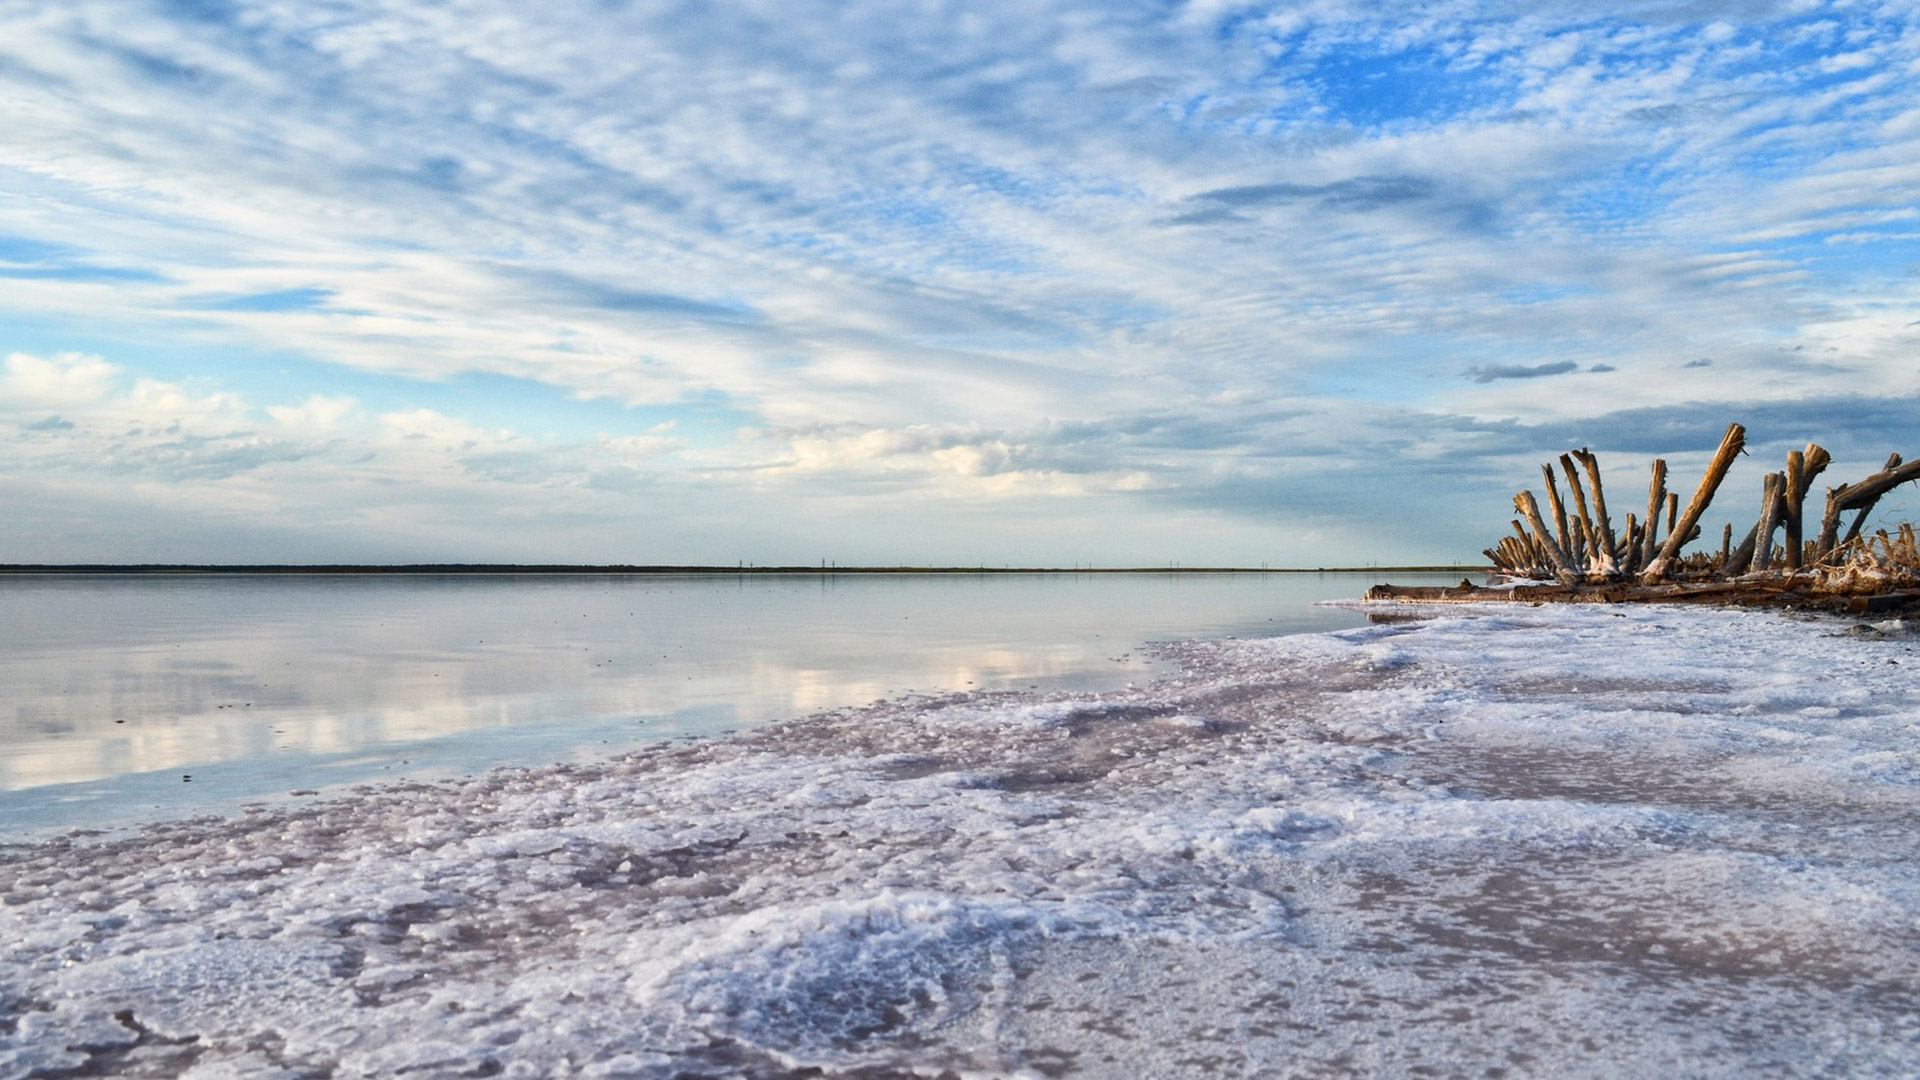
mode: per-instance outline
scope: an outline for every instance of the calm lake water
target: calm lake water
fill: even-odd
[[[609,753],[638,742],[715,734],[896,695],[984,689],[1114,689],[1162,670],[1143,645],[1177,638],[1289,634],[1358,625],[1361,615],[1313,603],[1357,596],[1381,578],[1364,574],[721,576],[0,577],[0,830],[17,835],[57,828],[107,828],[347,783],[456,775],[502,765],[536,765]],[[1454,583],[1459,576],[1394,574],[1396,583]]]

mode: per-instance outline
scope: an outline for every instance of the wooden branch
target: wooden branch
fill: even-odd
[[[1582,464],[1587,474],[1594,508],[1594,521],[1590,523],[1590,532],[1598,549],[1596,563],[1602,575],[1610,579],[1620,575],[1619,563],[1623,553],[1614,535],[1607,511],[1597,458],[1587,447],[1570,454]]]
[[[1543,463],[1541,467],[1545,485],[1545,489],[1553,515],[1556,537],[1561,548],[1572,559],[1573,546],[1569,528],[1568,516],[1561,499],[1551,465]]]
[[[1670,526],[1669,539],[1641,576],[1644,582],[1656,581],[1665,577],[1688,536],[1697,525],[1734,461],[1744,450],[1745,427],[1737,423],[1730,425],[1689,503],[1685,514],[1677,526]],[[1669,505],[1670,510],[1677,502],[1677,493]],[[1731,524],[1726,528],[1730,537]]]
[[[1602,545],[1598,539],[1599,534],[1589,510],[1586,496],[1571,454],[1562,454],[1559,458],[1562,471],[1574,499],[1585,547],[1581,564],[1589,574],[1605,578],[1610,572],[1610,568],[1603,565],[1601,559]]]
[[[1719,565],[1723,572],[1729,564],[1731,549],[1732,523],[1728,522],[1724,524],[1723,539],[1720,552]]]
[[[1850,486],[1842,502],[1842,509],[1854,509],[1869,505],[1887,492],[1900,485],[1920,478],[1920,460],[1889,468]]]
[[[1640,565],[1641,538],[1644,530],[1633,513],[1629,513],[1625,524],[1622,547],[1627,554],[1621,566],[1622,571],[1629,576],[1637,573]]]
[[[1576,584],[1583,576],[1576,573],[1566,554],[1549,534],[1534,496],[1530,491],[1523,491],[1515,496],[1515,506],[1532,526],[1537,542],[1553,568],[1556,578],[1564,584]]]
[[[1887,466],[1882,471],[1855,484],[1844,486],[1838,510],[1858,509],[1858,513],[1847,534],[1845,542],[1858,538],[1869,513],[1880,498],[1895,487],[1920,477],[1920,461],[1902,464],[1899,454],[1890,455]]]
[[[1678,511],[1678,492],[1668,492],[1666,513],[1667,517],[1666,527],[1670,535],[1675,530]]]

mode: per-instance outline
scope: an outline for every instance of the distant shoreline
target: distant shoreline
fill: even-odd
[[[721,576],[950,575],[1011,575],[1271,574],[1361,573],[1366,574],[1440,573],[1485,574],[1485,567],[1456,565],[1368,567],[1198,567],[1174,566],[1094,567],[886,566],[732,566],[513,564],[279,565],[265,564],[0,564],[0,576],[70,575],[145,576],[178,575],[307,575],[311,576],[454,575],[634,576],[643,575]]]

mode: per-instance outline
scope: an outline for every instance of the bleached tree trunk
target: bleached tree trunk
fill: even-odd
[[[1668,573],[1687,537],[1691,533],[1706,510],[1734,461],[1744,450],[1745,428],[1737,423],[1730,425],[1689,503],[1685,514],[1670,531],[1668,540],[1642,575],[1642,581],[1649,582],[1660,580]]]

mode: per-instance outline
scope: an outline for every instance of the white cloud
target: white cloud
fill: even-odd
[[[15,411],[27,409],[72,408],[97,402],[110,392],[120,372],[118,368],[99,357],[74,353],[61,353],[47,358],[21,353],[12,353],[6,357],[4,379],[0,381],[0,407]]]
[[[314,394],[299,406],[268,406],[265,412],[284,428],[308,431],[329,431],[337,428],[357,408],[358,402],[351,396],[331,396]]]
[[[382,414],[379,418],[380,424],[398,439],[423,440],[442,445],[452,445],[464,449],[471,449],[496,438],[494,434],[430,409],[421,408],[407,411]]]

